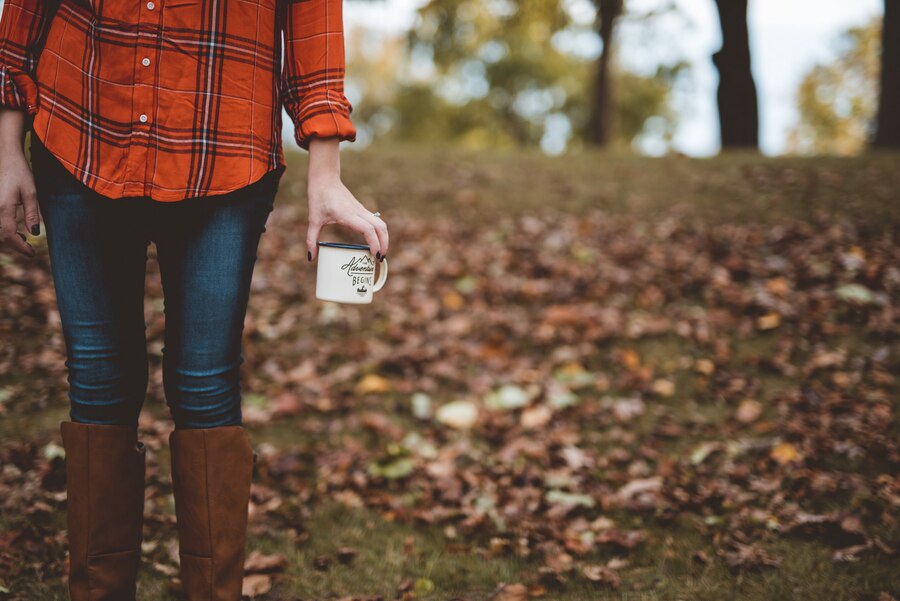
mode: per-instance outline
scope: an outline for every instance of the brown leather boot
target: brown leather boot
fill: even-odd
[[[137,429],[131,426],[119,425],[95,425],[66,421],[61,423],[60,429],[66,454],[67,492],[67,526],[70,552],[69,593],[72,601],[134,601],[136,593],[136,579],[140,560],[144,506],[145,446],[137,440]]]
[[[176,429],[170,435],[172,479],[179,539],[179,550],[183,588],[187,601],[240,601],[244,567],[246,534],[254,455],[246,430],[241,425],[202,429]]]

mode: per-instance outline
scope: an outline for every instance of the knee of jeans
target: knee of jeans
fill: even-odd
[[[90,399],[80,398],[70,393],[70,417],[73,422],[98,425],[137,425],[143,399],[121,395],[101,399],[97,398]]]
[[[70,417],[74,422],[101,425],[136,425],[146,393],[148,381],[147,366],[127,363],[120,357],[112,357],[103,360],[67,359],[70,405]]]
[[[240,361],[235,364],[218,368],[203,368],[179,366],[165,366],[163,375],[166,400],[175,423],[176,428],[208,428],[242,424],[240,378]]]
[[[118,410],[98,410],[94,408],[84,407],[73,404],[69,414],[71,421],[78,423],[92,425],[126,425],[137,427],[139,422],[139,415],[123,407]]]
[[[225,410],[220,412],[213,412],[206,409],[199,409],[184,406],[170,407],[175,429],[205,429],[229,426],[242,426],[242,413],[238,402]]]
[[[169,403],[170,412],[176,429],[198,429],[242,425],[242,413],[240,403],[240,395],[226,399],[217,400],[206,405],[190,402]]]
[[[130,394],[123,389],[109,389],[102,394],[95,393],[87,396],[80,394],[80,389],[70,384],[70,417],[74,422],[99,425],[137,425],[144,398],[134,393]]]

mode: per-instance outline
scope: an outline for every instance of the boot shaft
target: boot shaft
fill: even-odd
[[[171,467],[177,519],[182,582],[188,601],[240,601],[254,454],[246,431],[241,425],[203,429],[177,429],[170,434]]]
[[[69,590],[72,601],[134,600],[135,596],[136,578],[140,560],[143,521],[146,448],[137,439],[137,428],[130,426],[85,424],[69,421],[61,423],[60,430],[66,454],[67,496],[67,526],[69,545]]]

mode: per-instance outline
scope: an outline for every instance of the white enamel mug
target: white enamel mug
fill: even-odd
[[[381,290],[387,280],[388,270],[388,259],[378,262],[371,253],[368,245],[331,242],[317,242],[319,249],[317,260],[316,299],[353,304],[368,304],[372,302],[374,292]],[[375,279],[376,265],[380,267],[377,280]]]

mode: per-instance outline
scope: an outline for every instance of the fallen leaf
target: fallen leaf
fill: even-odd
[[[582,572],[585,578],[592,582],[599,584],[605,584],[614,589],[620,588],[621,580],[617,572],[609,567],[602,565],[590,565],[583,568]]]
[[[445,425],[458,429],[468,429],[473,427],[477,421],[478,413],[478,407],[471,401],[460,400],[450,402],[439,407],[435,415],[436,420]]]
[[[753,399],[744,399],[741,402],[736,412],[735,416],[738,421],[742,423],[750,423],[756,421],[760,416],[762,412],[762,407],[761,403]]]
[[[524,429],[533,429],[542,427],[549,423],[553,415],[553,410],[548,406],[542,405],[524,409],[520,418],[520,423]]]
[[[701,359],[696,359],[694,366],[695,370],[700,373],[706,376],[712,375],[715,371],[715,366],[714,362],[708,359]]]
[[[670,397],[674,395],[675,391],[675,384],[671,380],[665,379],[656,379],[651,386],[654,393],[662,397]]]
[[[526,586],[522,584],[506,584],[500,586],[489,599],[492,601],[527,601],[528,595],[528,590]]]
[[[247,557],[244,564],[244,569],[245,573],[263,572],[271,572],[284,570],[288,564],[287,558],[283,555],[277,554],[266,555],[258,550],[253,550]]]
[[[272,585],[272,581],[270,576],[263,574],[252,574],[244,577],[242,584],[242,596],[253,597],[268,593],[271,589]]]
[[[761,330],[768,330],[778,328],[781,324],[781,315],[776,312],[771,312],[761,316],[757,320],[757,327]]]
[[[725,553],[726,564],[733,570],[751,570],[764,567],[776,567],[780,566],[782,562],[781,558],[771,555],[759,546],[740,543],[734,543],[734,549]]]
[[[784,465],[792,462],[796,462],[800,460],[801,456],[796,446],[788,442],[782,442],[773,447],[770,453],[770,457],[779,464]]]
[[[358,383],[355,389],[356,394],[360,395],[376,393],[384,393],[390,391],[391,387],[390,381],[383,377],[376,374],[366,374]]]

